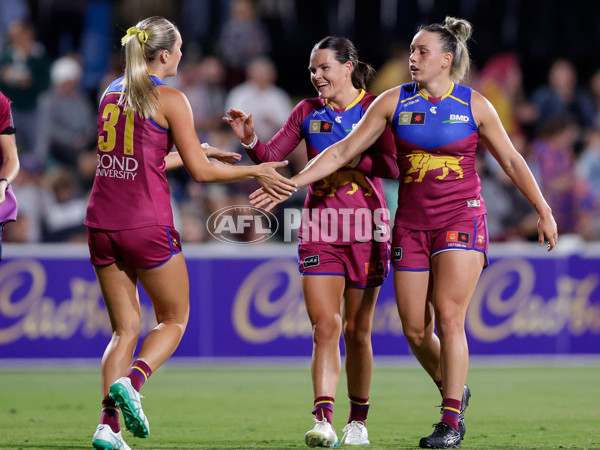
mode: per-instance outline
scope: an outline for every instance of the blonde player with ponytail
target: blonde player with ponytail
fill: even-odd
[[[204,148],[197,138],[190,106],[184,94],[162,83],[163,78],[176,75],[181,56],[181,36],[174,24],[161,17],[150,17],[128,30],[122,41],[126,62],[125,73],[108,87],[100,102],[98,117],[98,164],[85,222],[88,228],[88,240],[91,258],[112,325],[112,338],[103,355],[101,368],[102,402],[101,420],[93,437],[92,446],[98,449],[129,449],[120,432],[119,411],[123,414],[127,429],[136,437],[145,438],[150,434],[149,424],[141,405],[140,388],[148,379],[175,351],[185,331],[189,314],[189,281],[178,232],[174,228],[169,188],[164,170],[183,164],[196,182],[224,182],[254,178],[275,197],[294,191],[293,184],[275,171],[286,162],[237,167],[207,160],[207,156],[215,156],[230,162],[235,160],[231,153],[212,148]],[[138,280],[152,301],[158,324],[143,341],[137,358],[132,362],[140,334],[140,309],[137,293]],[[179,153],[169,154],[174,143]]]
[[[324,150],[299,174],[292,178],[300,188],[323,178],[346,164],[371,145],[389,124],[395,136],[400,177],[399,198],[392,239],[392,260],[397,304],[404,333],[415,356],[439,388],[443,398],[441,418],[432,434],[421,439],[419,445],[424,448],[460,448],[465,431],[464,414],[470,394],[466,384],[469,360],[465,328],[466,311],[482,271],[487,264],[488,239],[485,204],[481,195],[481,182],[475,170],[475,153],[480,139],[539,215],[538,230],[540,246],[547,240],[549,252],[557,244],[558,232],[552,213],[523,157],[517,152],[507,135],[493,106],[479,93],[459,83],[469,70],[467,42],[472,32],[471,24],[465,20],[446,16],[444,23],[422,26],[412,40],[408,62],[413,81],[386,91],[375,100],[357,126],[346,138]],[[259,189],[252,197],[254,206],[280,203],[278,199]]]

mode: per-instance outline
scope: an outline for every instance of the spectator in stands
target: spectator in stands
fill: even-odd
[[[593,194],[595,207],[593,224],[594,230],[591,237],[596,240],[600,239],[600,128],[594,127],[587,132],[585,138],[585,144],[584,149],[579,158],[576,165],[577,174],[577,178],[586,181],[590,188]]]
[[[575,169],[575,163],[576,159],[574,146],[579,134],[579,128],[575,121],[567,116],[550,118],[541,129],[538,137],[532,143],[532,165],[537,166],[540,187],[544,196],[551,205],[558,228],[563,234],[574,233],[581,235],[585,239],[592,239],[593,233],[593,210],[594,206],[592,193],[586,181],[578,179]]]
[[[43,241],[48,242],[87,242],[87,228],[82,224],[86,214],[87,202],[79,187],[76,173],[71,168],[63,167],[48,174],[46,178],[47,189],[44,193],[43,200]]]
[[[255,5],[252,0],[231,0],[230,16],[221,29],[218,46],[226,67],[227,79],[227,87],[231,88],[243,81],[248,62],[260,56],[268,55],[271,47],[270,38],[266,29],[258,18]]]
[[[31,23],[21,20],[15,20],[10,24],[8,36],[10,44],[4,51],[0,59],[0,88],[11,100],[11,105],[15,126],[19,131],[16,136],[18,148],[21,153],[32,153],[36,145],[37,114],[38,98],[49,86],[49,76],[50,60],[47,56],[44,46],[35,39],[35,31]]]
[[[259,140],[268,141],[283,127],[292,110],[292,103],[288,94],[282,89],[275,85],[277,74],[276,68],[272,61],[264,57],[260,57],[251,62],[247,70],[247,81],[232,89],[225,102],[227,110],[233,107],[242,110],[251,111],[256,132]]]
[[[193,111],[196,130],[203,141],[208,139],[208,134],[215,130],[221,125],[227,92],[225,86],[225,70],[219,58],[214,56],[207,56],[198,63],[187,63],[182,67],[180,79],[181,83],[180,88],[188,98]]]
[[[502,53],[492,56],[484,65],[479,73],[478,84],[479,91],[490,101],[495,108],[508,135],[512,138],[521,135],[525,132],[524,128],[533,122],[538,116],[537,109],[526,100],[523,84],[523,76],[518,55],[512,53]]]
[[[560,58],[553,62],[548,74],[548,84],[535,89],[531,97],[532,104],[536,106],[539,114],[536,123],[539,128],[544,127],[548,120],[554,117],[567,114],[571,114],[579,126],[587,127],[592,125],[594,121],[595,111],[589,92],[577,86],[578,75],[574,65],[568,59]]]
[[[593,124],[596,127],[600,127],[600,68],[592,74],[589,85],[590,86],[591,96],[594,103],[595,111],[594,119]]]
[[[39,116],[38,143],[36,150],[36,154],[40,161],[47,161],[47,157],[52,157],[56,162],[72,168],[76,168],[78,158],[85,151],[95,146],[96,138],[96,117],[95,108],[88,96],[83,93],[80,88],[82,69],[76,58],[69,56],[59,58],[53,63],[51,69],[51,76],[52,88],[41,96],[38,112]]]

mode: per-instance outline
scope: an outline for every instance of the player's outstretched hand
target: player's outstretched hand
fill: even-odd
[[[215,159],[223,163],[231,165],[236,165],[241,160],[242,156],[240,153],[226,151],[215,147],[210,146],[208,143],[203,143],[202,146],[206,152],[206,156],[209,158]]]
[[[254,135],[254,126],[252,116],[252,114],[248,115],[241,110],[233,108],[230,108],[226,113],[231,117],[223,117],[223,120],[228,123],[238,138],[243,141],[248,140],[252,140]]]
[[[262,188],[260,188],[255,191],[249,196],[251,205],[258,208],[262,208],[268,211],[272,210],[277,204],[281,203],[289,198],[291,196],[275,196],[268,193]]]
[[[263,163],[257,166],[256,165],[258,173],[254,177],[261,186],[265,193],[267,193],[273,197],[279,199],[287,199],[297,190],[296,185],[294,182],[278,173],[276,169],[287,165],[289,161],[283,161],[281,162],[271,162]]]
[[[551,251],[557,244],[558,240],[558,236],[557,225],[553,216],[551,214],[543,217],[541,215],[537,225],[539,240],[539,245],[543,246],[546,241],[548,242],[547,247],[547,251]]]

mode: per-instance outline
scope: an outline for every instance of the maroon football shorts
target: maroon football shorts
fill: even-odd
[[[391,261],[394,268],[399,270],[420,271],[430,271],[430,261],[432,256],[441,252],[453,250],[473,250],[481,252],[486,256],[485,266],[487,266],[487,254],[489,241],[486,215],[482,214],[473,218],[450,223],[439,229],[433,230],[413,230],[398,226],[394,226],[393,232]]]
[[[91,257],[90,258],[91,263],[96,266],[103,266],[122,260],[128,267],[136,269],[149,269],[157,267],[166,262],[175,254],[181,252],[180,234],[172,227],[159,225],[125,230],[111,231],[88,227],[88,243]]]
[[[385,242],[370,241],[366,242],[357,242],[351,245],[334,245],[322,242],[305,242],[299,238],[298,254],[299,270],[302,275],[336,275],[345,277],[347,282],[355,287],[362,288],[380,287],[389,273],[390,267],[389,259],[390,251],[389,241]]]

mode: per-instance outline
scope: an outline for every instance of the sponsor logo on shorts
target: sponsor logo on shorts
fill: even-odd
[[[333,126],[333,122],[326,121],[322,120],[311,120],[310,123],[309,133],[332,133]]]
[[[384,262],[382,261],[378,261],[380,262],[369,262],[365,263],[365,274],[370,276],[373,275],[380,275],[384,274],[385,270]]]
[[[318,255],[312,255],[314,256],[309,256],[305,257],[303,262],[302,264],[304,268],[315,267],[319,266],[320,264],[320,256]]]
[[[420,125],[425,124],[425,120],[426,114],[425,112],[400,112],[398,124],[401,125],[406,125],[415,124]]]
[[[266,241],[275,235],[279,227],[277,219],[272,213],[255,207],[242,205],[233,205],[233,206],[222,208],[214,212],[208,219],[206,224],[208,232],[216,239],[222,242],[243,245],[254,244]]]
[[[480,207],[480,200],[476,199],[477,200],[468,200],[467,203],[467,207]]]
[[[394,261],[402,261],[403,251],[402,247],[394,247],[392,250],[392,258],[390,258]]]
[[[447,232],[446,239],[447,242],[453,242],[458,243],[469,244],[470,240],[470,236],[469,233],[453,231],[449,231],[451,232]]]

